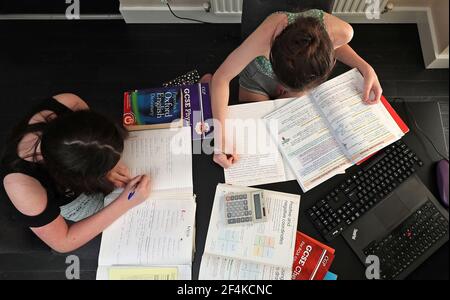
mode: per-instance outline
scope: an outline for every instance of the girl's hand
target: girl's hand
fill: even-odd
[[[382,95],[382,90],[381,85],[375,72],[373,68],[369,65],[368,65],[363,68],[359,69],[362,74],[364,78],[364,82],[363,99],[366,103],[371,104],[373,104],[379,101]]]
[[[134,178],[127,184],[122,193],[119,197],[124,201],[131,207],[137,206],[147,200],[150,194],[151,189],[150,188],[150,178],[146,175],[141,175]]]
[[[221,166],[226,169],[227,168],[231,167],[233,164],[237,162],[239,158],[237,154],[233,153],[235,154],[216,153],[215,155],[214,153],[213,161]]]
[[[127,166],[121,161],[119,161],[115,167],[110,171],[108,173],[106,176],[107,179],[115,185],[115,187],[122,188],[124,187],[130,182],[131,178],[130,172]]]

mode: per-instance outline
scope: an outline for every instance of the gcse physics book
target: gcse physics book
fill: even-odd
[[[384,98],[376,104],[367,104],[363,102],[362,95],[364,79],[357,69],[353,69],[322,84],[307,95],[290,102],[276,111],[269,113],[264,120],[276,120],[278,124],[277,132],[271,132],[285,160],[291,168],[304,192],[308,191],[321,183],[338,174],[344,173],[347,168],[367,158],[386,146],[398,140],[408,131],[407,127]]]
[[[196,205],[193,193],[192,176],[191,133],[189,126],[175,129],[151,130],[130,132],[130,136],[125,142],[123,157],[124,161],[130,169],[132,176],[147,174],[151,177],[152,191],[148,200],[124,214],[103,232],[101,243],[97,275],[97,279],[190,279],[190,273],[193,255],[195,228],[195,217]],[[104,198],[105,206],[118,197],[122,191],[118,189]]]
[[[264,190],[264,196],[268,210],[268,220],[264,222],[246,225],[225,225],[224,200],[224,195],[228,193],[255,190],[251,188],[219,184],[216,190],[207,236],[204,252],[202,258],[199,275],[199,279],[222,280],[291,280],[299,209],[301,196],[297,195]]]

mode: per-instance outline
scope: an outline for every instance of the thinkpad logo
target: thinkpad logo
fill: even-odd
[[[357,236],[358,230],[359,229],[355,228],[353,230],[352,236],[352,240],[356,240]]]

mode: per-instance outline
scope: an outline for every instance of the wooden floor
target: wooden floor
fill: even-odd
[[[1,21],[0,28],[2,43],[0,50],[0,143],[4,140],[6,134],[17,120],[40,98],[63,92],[73,92],[85,99],[93,109],[110,115],[119,120],[122,108],[122,94],[124,90],[158,86],[163,82],[191,69],[197,69],[202,73],[213,72],[233,49],[240,44],[240,25],[127,25],[120,21],[84,21],[78,22],[56,21]],[[375,68],[381,80],[385,95],[389,100],[424,101],[440,102],[448,132],[449,70],[425,70],[416,25],[354,25],[355,37],[350,45]],[[23,278],[58,277],[50,265],[59,259],[43,261],[42,265],[49,266],[47,272],[35,272],[1,268],[15,261],[37,261],[25,254],[5,253],[0,244],[0,278]],[[231,99],[236,102],[237,86],[233,81]],[[339,65],[334,74],[342,73],[346,68]],[[17,249],[17,253],[23,253],[22,249]]]

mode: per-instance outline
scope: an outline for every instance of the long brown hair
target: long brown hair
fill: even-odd
[[[270,59],[274,73],[279,81],[288,88],[297,91],[304,91],[315,87],[325,81],[331,73],[335,63],[335,57],[333,44],[323,24],[315,18],[311,17],[299,17],[295,22],[287,26],[284,31],[275,38],[272,45]]]

